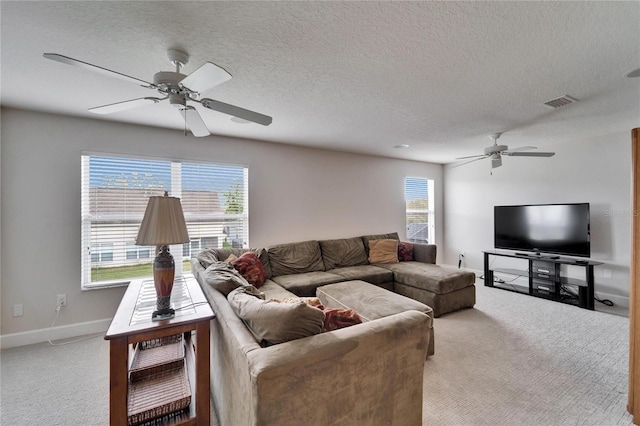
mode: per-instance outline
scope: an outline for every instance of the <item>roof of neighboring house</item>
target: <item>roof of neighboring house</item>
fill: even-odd
[[[89,211],[91,215],[104,218],[106,216],[117,214],[121,217],[124,210],[126,216],[143,216],[150,196],[163,196],[164,190],[127,189],[119,188],[93,187],[89,189],[90,201]],[[217,192],[211,191],[182,190],[181,203],[185,216],[208,214],[223,213]]]

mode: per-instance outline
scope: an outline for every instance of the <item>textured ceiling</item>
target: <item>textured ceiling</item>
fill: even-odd
[[[168,48],[181,48],[191,55],[183,71],[186,75],[208,60],[229,70],[234,79],[206,91],[205,96],[273,116],[272,126],[233,123],[227,115],[199,108],[211,133],[215,134],[442,163],[460,156],[478,154],[489,144],[488,133],[505,132],[500,142],[510,146],[533,145],[543,148],[567,141],[629,130],[640,125],[640,78],[624,78],[627,73],[640,67],[640,2],[152,2],[15,2],[1,1],[1,103],[5,106],[178,129],[185,127],[181,117],[166,102],[100,117],[87,112],[87,108],[156,94],[121,80],[44,59],[43,52],[58,53],[149,81],[157,71],[174,70],[165,53]],[[581,102],[553,110],[541,104],[565,94]],[[393,145],[410,144],[408,149],[393,149]]]

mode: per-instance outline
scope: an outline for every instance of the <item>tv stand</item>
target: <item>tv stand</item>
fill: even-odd
[[[561,256],[553,255],[546,255],[539,253],[532,254],[528,253],[515,253],[517,256],[522,257],[532,257],[536,258],[553,259],[559,259],[560,257]]]
[[[491,251],[484,251],[484,286],[504,289],[573,305],[590,310],[594,310],[595,295],[594,290],[594,267],[604,263],[590,260],[579,260],[557,256],[544,256],[539,254],[507,253]],[[526,269],[491,268],[490,256],[520,259],[527,262]],[[511,285],[495,280],[494,273],[498,273],[528,278],[528,287]],[[585,279],[576,279],[563,276],[561,269],[561,265],[572,265],[585,268]]]

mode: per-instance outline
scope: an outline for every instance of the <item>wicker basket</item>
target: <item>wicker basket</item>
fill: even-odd
[[[180,342],[182,339],[182,334],[177,334],[154,339],[139,342],[138,345],[141,349],[149,349],[168,344]]]
[[[187,376],[186,365],[180,368],[166,371],[130,383],[128,401],[128,426],[134,426],[168,414],[183,410],[188,407],[191,402],[191,392]]]
[[[174,370],[183,366],[185,353],[181,335],[177,335],[178,339],[173,336],[169,336],[173,339],[165,339],[165,343],[161,344],[157,344],[159,339],[154,339],[154,341],[145,341],[137,345],[130,371],[130,379],[132,382],[144,379],[146,377],[153,376],[167,370]]]

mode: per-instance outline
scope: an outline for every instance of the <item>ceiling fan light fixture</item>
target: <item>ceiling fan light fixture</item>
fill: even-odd
[[[170,93],[169,98],[170,105],[176,108],[181,110],[185,108],[186,106],[186,98],[184,95],[178,94],[171,94]]]

